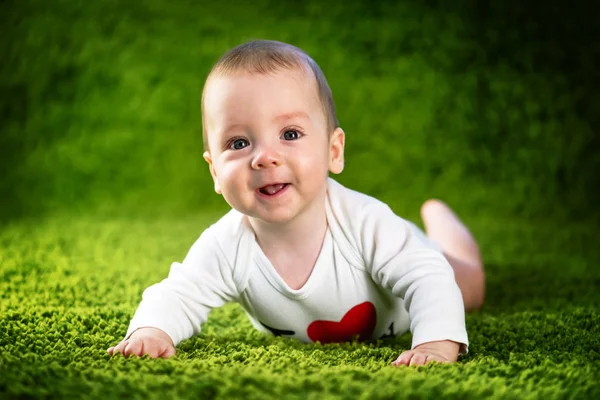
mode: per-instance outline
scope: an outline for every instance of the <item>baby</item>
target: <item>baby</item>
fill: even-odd
[[[389,207],[372,197],[350,190],[327,176],[343,172],[345,133],[339,126],[330,89],[320,68],[303,50],[277,41],[256,40],[239,46],[226,53],[210,72],[203,91],[202,104],[205,155],[216,190],[233,209],[202,233],[182,263],[173,263],[168,278],[146,289],[123,341],[107,350],[111,354],[162,357],[172,357],[179,342],[199,333],[211,310],[233,300],[242,306],[257,330],[306,342],[326,343],[353,340],[370,340],[412,332],[412,349],[401,353],[393,365],[420,365],[430,362],[455,362],[468,346],[464,312],[482,306],[484,294],[484,273],[477,245],[466,227],[444,203],[429,199],[420,209],[428,237],[411,223],[394,214]]]

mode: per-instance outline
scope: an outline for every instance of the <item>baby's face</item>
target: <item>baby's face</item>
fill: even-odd
[[[221,193],[231,207],[250,217],[273,223],[284,223],[315,209],[315,205],[324,206],[328,171],[339,174],[343,168],[343,156],[344,134],[339,128],[332,132],[327,132],[327,124],[317,92],[316,83],[312,76],[303,71],[283,70],[270,75],[241,73],[231,76],[212,78],[205,90],[204,105],[204,119],[209,149],[204,156],[210,167],[217,193]]]

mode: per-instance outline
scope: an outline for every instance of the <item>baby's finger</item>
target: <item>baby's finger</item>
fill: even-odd
[[[411,351],[405,351],[391,364],[395,366],[406,365],[408,366],[415,352]]]
[[[410,366],[417,366],[424,365],[426,361],[426,357],[424,354],[420,353],[415,353],[417,354],[414,354],[410,361]]]
[[[108,354],[112,356],[114,352],[115,346],[113,346],[107,349]]]
[[[169,345],[166,348],[160,356],[161,357],[167,359],[165,358],[169,358],[172,356],[176,354],[175,348]]]
[[[448,363],[448,360],[445,359],[441,357],[433,355],[428,355],[426,358],[426,364],[434,362],[437,363]]]
[[[164,351],[162,346],[161,343],[156,343],[156,341],[151,342],[145,346],[145,351],[147,355],[151,358],[157,358],[161,356],[161,355]]]
[[[129,341],[129,342],[125,348],[123,354],[125,357],[129,357],[130,355],[141,356],[142,354],[143,346],[143,342],[140,340],[135,340],[136,339]]]
[[[113,349],[113,353],[110,355],[115,355],[118,353],[123,354],[125,348],[128,343],[128,341],[127,340],[120,342],[118,345],[112,348]]]

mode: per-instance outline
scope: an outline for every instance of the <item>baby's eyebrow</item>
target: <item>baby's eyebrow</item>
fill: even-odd
[[[242,130],[245,128],[243,124],[232,124],[224,127],[221,131],[222,133],[226,135],[232,133],[230,132],[238,130]]]
[[[293,112],[280,115],[275,118],[274,119],[275,122],[283,120],[287,120],[296,118],[300,118],[309,119],[309,117],[305,112],[301,111],[296,111],[298,112]]]

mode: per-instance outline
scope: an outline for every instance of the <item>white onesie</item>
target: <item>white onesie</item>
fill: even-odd
[[[310,277],[302,288],[293,291],[280,277],[257,243],[254,233],[244,215],[232,210],[203,232],[182,263],[173,263],[168,278],[146,289],[141,302],[130,324],[126,337],[140,327],[156,327],[166,332],[176,345],[199,332],[210,311],[228,302],[237,301],[245,310],[254,326],[261,331],[309,342],[329,343],[355,339],[366,340],[399,335],[410,329],[413,335],[412,347],[431,341],[451,340],[462,344],[461,353],[466,352],[468,340],[465,324],[463,300],[451,267],[435,243],[429,240],[418,227],[394,214],[387,205],[369,196],[350,190],[329,178],[326,205],[328,228],[322,248]]]

